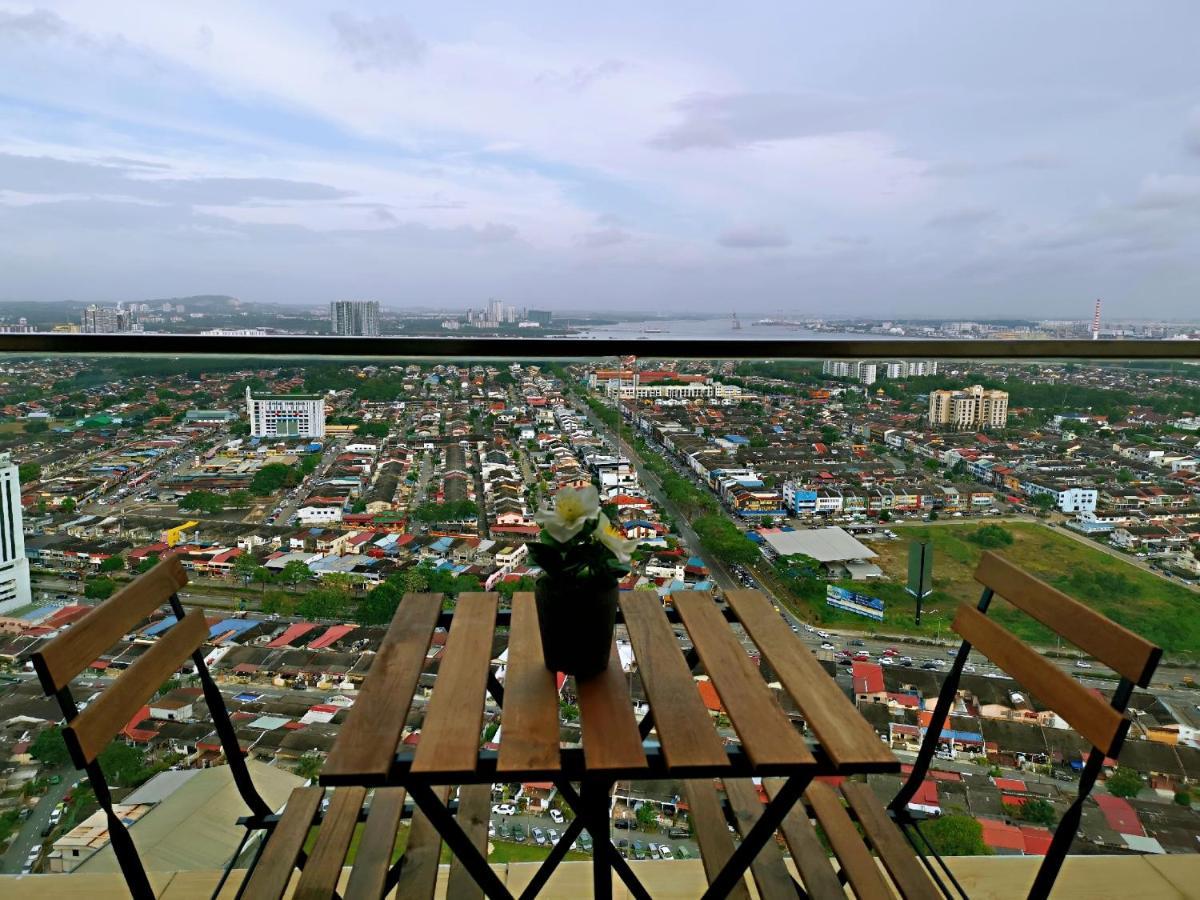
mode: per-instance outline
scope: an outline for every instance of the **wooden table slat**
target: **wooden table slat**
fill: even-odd
[[[628,676],[622,671],[619,654],[614,641],[607,670],[592,678],[576,684],[585,762],[589,770],[634,768],[646,765],[646,758],[628,687]]]
[[[348,849],[356,827],[361,809],[366,796],[366,788],[358,786],[345,786],[336,789],[320,825],[315,845],[304,866],[293,900],[324,900],[335,893]]]
[[[760,896],[764,900],[795,900],[797,893],[791,876],[785,864],[778,844],[772,835],[752,862],[750,869]],[[725,792],[734,816],[738,831],[743,840],[762,814],[763,804],[751,779],[732,779],[723,780]]]
[[[282,817],[271,833],[263,838],[267,843],[242,896],[248,900],[279,900],[286,891],[298,858],[313,822],[324,791],[320,786],[296,788],[290,795]]]
[[[726,822],[715,787],[711,781],[697,779],[684,781],[684,793],[689,806],[696,839],[700,847],[703,868],[709,884],[714,880],[734,852],[734,842],[726,826]],[[728,897],[749,900],[750,896],[744,875],[735,884]]]
[[[377,783],[383,780],[390,769],[426,657],[442,601],[441,594],[407,594],[400,604],[355,702],[348,715],[321,774],[342,776],[357,775]]]
[[[453,620],[441,659],[412,768],[412,772],[466,772],[476,769],[497,607],[497,594],[472,592],[459,595]]]
[[[790,630],[762,594],[754,590],[732,590],[725,593],[729,604],[804,716],[807,724],[833,762],[840,767],[862,764],[894,766],[899,771],[899,761],[881,741],[875,731],[857,711],[809,650]]]
[[[888,815],[882,803],[867,783],[847,781],[841,785],[842,793],[857,818],[861,828],[906,900],[941,900],[942,895],[919,860],[915,851],[898,826]]]
[[[423,811],[419,807],[414,810],[412,818],[402,866],[394,896],[406,900],[430,899],[434,897],[440,861],[442,841],[439,833]],[[445,803],[449,795],[450,786],[437,786],[432,789],[439,802]]]
[[[470,841],[483,856],[487,858],[488,828],[490,816],[491,786],[486,784],[460,785],[456,820]],[[446,894],[447,900],[476,900],[484,897],[484,891],[475,881],[470,872],[456,855],[451,861]]]
[[[824,782],[815,781],[806,788],[805,798],[812,807],[816,817],[856,896],[862,900],[893,900],[895,895],[835,791],[830,785]]]
[[[504,731],[497,762],[498,772],[553,769],[559,767],[559,712],[555,673],[548,670],[544,663],[536,602],[533,592],[514,593],[504,688],[504,703],[501,722]]]
[[[800,877],[809,896],[814,898],[841,897],[846,893],[809,817],[803,801],[794,805],[782,822],[780,828]],[[783,778],[762,780],[769,798],[773,799],[785,783]]]
[[[343,897],[347,900],[377,900],[382,896],[404,808],[406,793],[404,788],[376,788],[369,807],[367,821],[357,849],[355,861]]]
[[[728,714],[747,754],[755,765],[776,764],[811,764],[815,761],[804,739],[789,720],[710,595],[698,592],[676,592],[673,601],[699,655],[700,659]]]
[[[703,702],[657,594],[651,591],[622,592],[620,601],[644,688],[647,694],[656,729],[668,763],[672,767],[707,766],[728,767],[728,757]]]

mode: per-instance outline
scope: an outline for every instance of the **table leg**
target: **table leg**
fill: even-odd
[[[520,896],[520,900],[530,900],[537,895],[548,880],[557,866],[565,855],[571,844],[584,829],[586,819],[577,811],[576,816],[552,849],[548,857],[539,868]]]
[[[727,896],[734,884],[744,876],[751,863],[768,841],[806,788],[813,776],[801,775],[789,777],[774,798],[767,804],[758,820],[746,835],[703,895],[703,900],[713,900]]]
[[[477,883],[491,900],[513,900],[512,895],[463,831],[445,805],[440,802],[428,785],[421,783],[405,785],[409,795],[425,814],[455,855],[460,860]]]
[[[589,781],[581,784],[582,815],[586,816],[588,830],[592,834],[594,854],[593,865],[593,895],[596,900],[609,900],[612,896],[611,867],[613,857],[617,856],[616,850],[608,836],[607,795],[610,786],[609,782]]]

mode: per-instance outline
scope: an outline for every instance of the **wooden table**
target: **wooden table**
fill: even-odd
[[[628,632],[650,713],[638,724],[625,674],[614,649],[608,671],[577,686],[583,747],[560,747],[559,702],[555,674],[544,669],[534,594],[516,593],[511,613],[499,611],[496,593],[462,593],[453,614],[442,612],[441,594],[409,594],[402,602],[319,779],[323,785],[402,786],[490,898],[511,896],[434,791],[437,786],[505,782],[552,781],[576,815],[522,896],[535,896],[584,828],[594,839],[594,896],[608,897],[614,869],[635,897],[649,897],[610,840],[609,795],[616,780],[672,780],[785,776],[758,820],[712,882],[705,896],[722,897],[735,885],[815,775],[898,771],[899,763],[809,651],[758,591],[729,591],[727,611],[705,593],[676,593],[669,611],[652,590],[621,593],[620,616]],[[449,629],[416,751],[398,745],[435,630],[440,625]],[[730,623],[739,623],[802,713],[813,743],[790,722]],[[691,672],[698,662],[704,667],[741,742],[725,744],[702,700]],[[481,750],[481,731],[487,693],[501,706],[502,739],[498,751]],[[491,671],[494,635],[501,626],[509,626],[507,666],[503,686]],[[694,646],[685,653],[671,623],[682,622]],[[717,824],[695,821],[697,829]]]

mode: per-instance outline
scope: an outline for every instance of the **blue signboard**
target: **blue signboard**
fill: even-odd
[[[845,611],[870,618],[882,622],[884,615],[884,602],[880,599],[867,596],[832,585],[827,585],[827,605]]]

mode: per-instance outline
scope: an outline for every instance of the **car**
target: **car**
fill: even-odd
[[[822,631],[817,631],[817,636],[823,639],[828,640],[830,636],[828,632]]]
[[[614,828],[619,829],[626,830],[630,830],[632,827],[631,823],[627,820],[623,819],[617,819],[614,823]]]
[[[535,843],[541,845],[546,843],[546,836],[544,831],[539,827],[534,826],[532,829],[531,834]]]
[[[662,844],[658,848],[661,859],[666,860],[672,860],[673,858],[672,852],[669,846]]]
[[[976,673],[976,667],[971,664],[966,664],[963,668],[963,673]]]
[[[893,666],[897,665],[896,660],[890,657],[881,657],[878,661],[880,665],[887,666]]]
[[[1092,667],[1090,663],[1082,659],[1078,659],[1075,663],[1075,668],[1085,669],[1089,669]]]
[[[580,849],[586,852],[590,852],[594,846],[590,835],[585,832],[580,835],[577,842]]]
[[[648,854],[651,859],[659,859],[660,857],[658,844],[651,842],[647,845]]]
[[[26,865],[30,865],[37,860],[41,853],[40,847],[36,846],[31,848],[27,855],[25,863]]]
[[[559,824],[563,824],[564,820],[564,817],[562,813],[559,809],[551,809],[549,812],[549,816],[554,823]]]
[[[691,854],[685,846],[680,845],[676,849],[675,853],[678,859],[683,859],[685,860],[690,858]]]
[[[524,843],[526,840],[526,834],[524,828],[521,824],[517,823],[512,826],[512,840],[518,843]]]
[[[860,639],[856,639],[849,642],[851,646],[862,647],[866,647],[866,642]]]
[[[557,844],[560,836],[559,832],[556,829],[550,828],[546,830],[546,837],[549,844]]]
[[[905,666],[911,666],[913,663],[913,659],[909,656],[905,655],[899,657],[897,661],[900,665]]]
[[[824,650],[831,651],[835,649],[835,646],[827,641],[821,644],[821,649]]]
[[[635,860],[645,860],[647,857],[647,849],[645,844],[639,840],[634,840],[631,846],[631,851]]]
[[[932,670],[938,668],[938,664],[934,661],[930,660],[925,662],[921,664],[921,668],[925,670]]]
[[[489,837],[496,837],[497,833],[497,829],[494,822],[489,821],[488,828],[488,833]]]
[[[886,657],[894,657],[899,655],[898,651],[894,648],[887,648],[881,652],[881,656]]]
[[[507,840],[511,838],[511,832],[507,823],[501,822],[497,829],[497,835],[500,839]]]
[[[848,656],[838,658],[837,663],[840,665],[848,667],[852,667],[854,660]]]
[[[861,650],[853,655],[853,661],[863,661],[861,662],[869,661],[871,658],[869,653],[865,650]]]
[[[689,829],[680,827],[673,827],[668,830],[668,836],[673,839],[688,839],[691,835]]]
[[[511,816],[517,814],[517,808],[514,804],[506,803],[492,805],[492,814],[496,815]]]

